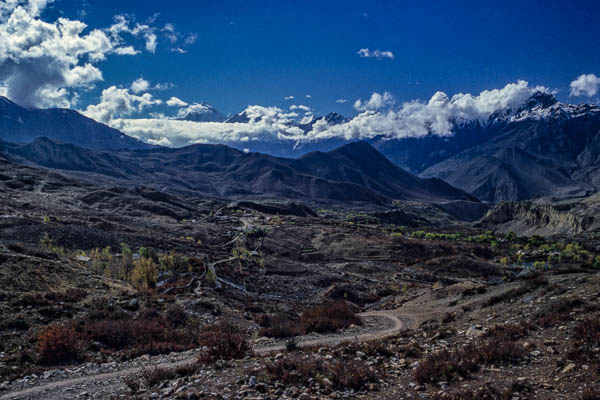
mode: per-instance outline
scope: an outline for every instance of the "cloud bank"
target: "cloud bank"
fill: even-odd
[[[248,122],[233,123],[177,121],[172,118],[152,118],[138,119],[116,118],[111,120],[110,125],[134,137],[151,143],[172,146],[182,146],[197,143],[242,143],[254,141],[270,141],[285,140],[297,142],[321,140],[334,138],[355,139],[365,139],[381,136],[395,139],[425,136],[429,134],[444,136],[451,135],[454,124],[463,121],[479,121],[486,123],[490,115],[497,111],[506,110],[515,110],[536,92],[550,92],[547,88],[539,86],[532,87],[525,81],[516,81],[500,89],[486,90],[476,95],[459,93],[451,97],[442,92],[435,93],[427,102],[411,101],[397,105],[390,93],[373,93],[370,98],[358,101],[354,104],[360,112],[349,121],[335,125],[330,125],[323,119],[314,119],[311,115],[299,120],[296,111],[305,111],[310,107],[291,105],[289,113],[277,107],[250,106],[242,113],[248,118]],[[301,130],[298,124],[313,122],[309,131]],[[138,100],[137,107],[143,107],[147,104]]]

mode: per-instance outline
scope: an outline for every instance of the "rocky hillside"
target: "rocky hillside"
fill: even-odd
[[[520,235],[533,235],[578,234],[600,229],[600,222],[597,217],[600,207],[600,195],[596,194],[581,200],[575,200],[556,203],[537,203],[529,201],[513,202],[501,202],[486,214],[479,223],[481,227],[505,233],[512,231]]]

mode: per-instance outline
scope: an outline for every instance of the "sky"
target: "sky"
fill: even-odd
[[[220,135],[236,139],[277,132],[279,138],[287,122],[333,111],[362,120],[336,134],[348,136],[374,135],[383,131],[397,131],[399,135],[423,135],[424,129],[447,135],[452,118],[484,118],[499,107],[512,106],[536,90],[547,90],[566,103],[598,102],[600,66],[600,2],[583,0],[575,3],[563,1],[526,2],[518,1],[374,1],[362,0],[326,1],[275,1],[121,0],[0,0],[0,93],[27,107],[69,107],[145,140],[178,145],[204,140],[217,141]],[[227,116],[255,106],[250,112],[271,116],[271,125],[236,127],[235,132],[224,126],[179,124],[171,120],[181,111],[201,101],[210,103]],[[425,122],[413,130],[413,113],[425,112]],[[476,102],[466,106],[463,99],[452,96],[471,93]],[[440,92],[449,96],[440,107]],[[481,95],[496,90],[497,98]],[[321,126],[315,137],[330,129]],[[289,130],[282,135],[299,135]]]

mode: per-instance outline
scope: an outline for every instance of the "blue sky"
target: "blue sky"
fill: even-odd
[[[354,113],[352,102],[376,92],[390,91],[401,101],[427,99],[438,90],[451,94],[459,92],[478,93],[485,89],[501,87],[518,79],[560,90],[559,97],[568,98],[568,84],[581,73],[600,72],[600,26],[598,19],[600,4],[596,1],[581,1],[576,4],[564,1],[527,2],[517,1],[196,1],[91,1],[86,5],[79,0],[62,0],[55,3],[49,14],[60,10],[72,18],[78,18],[78,11],[84,9],[88,14],[82,19],[91,27],[109,26],[115,14],[130,14],[142,21],[156,13],[158,27],[170,21],[180,33],[196,32],[199,38],[186,54],[175,54],[159,44],[156,54],[142,54],[132,57],[109,57],[102,67],[105,80],[99,87],[115,84],[126,85],[141,76],[152,82],[170,82],[177,86],[168,92],[186,101],[208,101],[224,113],[236,113],[251,104],[286,106],[285,96],[294,95],[296,103],[307,104],[322,113],[334,110],[348,115]],[[388,50],[394,53],[394,59],[361,58],[356,53],[361,48]],[[337,104],[336,99],[349,99],[347,104]]]
[[[418,137],[428,134],[449,135],[456,120],[478,120],[484,123],[497,110],[515,110],[534,93],[541,91],[555,94],[560,101],[597,103],[600,90],[600,2],[580,1],[574,5],[565,1],[358,1],[266,1],[50,0],[5,0],[0,2],[0,94],[26,107],[70,107],[147,142],[175,146],[197,143],[226,143],[259,140],[318,140],[326,138]],[[225,115],[245,111],[249,118],[246,124],[180,121],[190,110],[207,116],[211,111],[199,102],[212,104]],[[306,123],[333,110],[353,119],[340,126],[318,123],[307,133],[294,126],[294,122]]]

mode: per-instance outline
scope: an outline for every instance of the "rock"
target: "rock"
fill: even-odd
[[[126,309],[131,310],[137,310],[139,307],[139,303],[137,299],[136,298],[132,298],[128,303],[127,302]]]
[[[576,364],[572,363],[570,363],[562,369],[561,373],[564,374],[569,372],[575,369],[576,368]]]
[[[333,385],[333,383],[328,378],[324,378],[322,381],[323,384],[329,387],[332,387]]]
[[[265,393],[267,389],[265,384],[263,383],[257,383],[255,386],[255,390],[261,393]]]
[[[298,396],[298,400],[311,400],[311,398],[309,394],[305,392],[299,395],[301,396]]]
[[[257,381],[257,380],[255,376],[252,376],[249,378],[248,385],[252,387],[256,385]]]
[[[465,332],[466,336],[473,337],[479,337],[484,335],[487,331],[487,329],[480,325],[476,325],[471,327]]]

